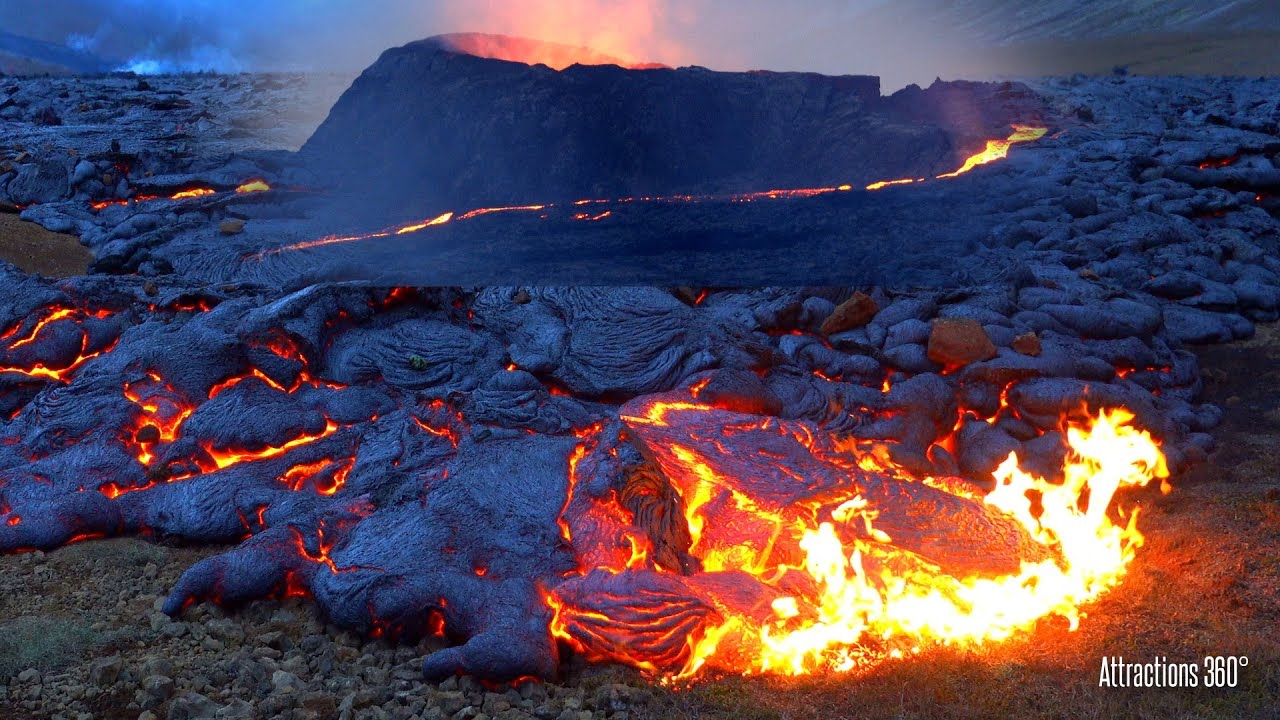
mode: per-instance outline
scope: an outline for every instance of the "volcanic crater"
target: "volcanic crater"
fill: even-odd
[[[17,553],[118,535],[234,546],[189,568],[163,605],[175,617],[206,601],[232,608],[261,597],[306,597],[336,626],[401,641],[440,635],[450,646],[423,658],[426,677],[553,678],[566,655],[631,664],[664,679],[689,679],[710,668],[747,673],[861,669],[938,645],[1000,641],[1054,615],[1076,624],[1081,609],[1120,582],[1143,538],[1133,504],[1207,456],[1220,409],[1199,402],[1202,375],[1189,345],[1243,338],[1280,315],[1278,82],[1270,79],[1071,78],[1030,84],[939,83],[882,97],[875,78],[575,65],[559,69],[467,54],[446,37],[390,50],[352,85],[299,154],[245,136],[246,117],[216,98],[290,92],[287,78],[5,79],[1,109],[11,161],[0,167],[0,199],[49,230],[75,233],[95,255],[92,273],[54,280],[0,264],[0,550]]]

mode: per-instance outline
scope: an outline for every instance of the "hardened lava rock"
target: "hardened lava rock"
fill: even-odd
[[[79,278],[55,284],[5,269],[8,293],[0,305],[4,352],[0,357],[0,549],[12,552],[122,534],[239,545],[191,567],[174,587],[164,609],[176,615],[195,601],[235,606],[263,596],[306,596],[336,625],[402,640],[442,634],[452,646],[425,658],[423,671],[433,678],[463,671],[498,680],[556,674],[562,642],[588,655],[667,671],[687,660],[687,638],[727,615],[755,618],[780,592],[743,571],[709,571],[690,553],[693,537],[686,512],[700,465],[716,469],[709,507],[723,514],[699,539],[701,551],[757,546],[776,520],[738,513],[719,496],[742,495],[784,523],[838,511],[832,506],[855,495],[875,508],[898,556],[967,575],[1001,573],[1044,554],[1015,523],[970,498],[860,467],[849,443],[876,442],[898,467],[944,477],[972,465],[975,480],[1013,449],[1051,465],[1063,447],[1053,423],[1082,401],[1127,405],[1164,438],[1176,462],[1195,447],[1175,413],[1202,422],[1166,377],[1188,372],[1181,359],[1146,379],[1169,391],[1156,397],[1130,379],[1090,381],[1054,376],[1055,346],[1011,376],[1001,374],[1008,352],[950,375],[894,373],[862,345],[816,331],[846,290],[717,292],[695,300],[656,288],[490,289],[480,291],[317,285],[286,295],[233,287],[192,292],[135,278]],[[971,306],[884,298],[886,320]],[[779,562],[799,562],[801,550],[788,540],[771,549]],[[958,457],[938,445],[950,437]]]

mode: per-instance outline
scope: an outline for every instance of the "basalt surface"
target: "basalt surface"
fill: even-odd
[[[331,185],[351,193],[359,202],[351,207],[374,211],[383,217],[469,207],[606,198],[736,191],[746,188],[826,186],[943,173],[1012,122],[1033,122],[1041,113],[1039,98],[1023,87],[976,84],[940,85],[923,92],[916,88],[881,98],[878,78],[797,73],[724,73],[699,68],[626,70],[615,65],[573,65],[559,72],[548,67],[477,57],[456,50],[448,35],[389,50],[354,82],[302,150],[302,158]]]
[[[52,549],[73,541],[126,534],[237,546],[189,569],[164,605],[173,614],[203,600],[232,606],[268,595],[307,595],[338,626],[400,638],[444,634],[454,646],[424,659],[428,676],[467,672],[495,679],[554,675],[561,653],[552,622],[577,651],[668,671],[687,660],[687,640],[721,614],[767,610],[775,589],[742,575],[703,569],[682,523],[680,473],[700,463],[730,470],[731,488],[774,512],[857,493],[874,502],[897,550],[961,575],[1000,573],[1041,551],[1003,517],[972,499],[1010,451],[1051,477],[1065,450],[1060,421],[1083,408],[1126,406],[1162,443],[1175,472],[1204,457],[1219,410],[1197,402],[1201,376],[1187,344],[1243,338],[1280,308],[1276,191],[1280,189],[1279,84],[1261,80],[1078,78],[1035,85],[1055,133],[957,178],[805,198],[630,206],[601,221],[495,215],[395,236],[281,252],[272,250],[332,233],[323,178],[287,155],[193,136],[186,151],[156,143],[126,159],[131,137],[188,118],[189,107],[155,108],[165,94],[218,98],[217,79],[170,78],[120,93],[122,79],[78,80],[107,105],[139,94],[156,114],[150,122],[112,126],[123,140],[41,124],[43,115],[5,115],[7,137],[44,138],[9,151],[0,194],[46,228],[76,232],[97,256],[96,273],[53,283],[5,266],[0,281],[0,550]],[[736,266],[744,283],[771,276],[787,288],[527,287],[434,288],[411,282],[415,263],[457,269],[509,256],[507,242],[527,248],[526,269],[583,263],[584,245],[614,250],[624,280],[627,251],[685,280]],[[652,229],[725,227],[725,238],[761,237],[692,253],[637,247],[610,220]],[[901,261],[880,283],[811,287],[807,276],[835,283],[882,229],[904,224],[919,234],[878,236]],[[82,101],[59,80],[7,80],[9,109],[38,97],[64,118]],[[886,469],[866,470],[846,455],[851,444],[879,449]],[[689,405],[672,423],[640,422],[658,402]],[[967,492],[946,492],[910,479],[960,477]],[[978,220],[956,245],[961,207],[977,203]],[[271,190],[234,192],[256,178]]]

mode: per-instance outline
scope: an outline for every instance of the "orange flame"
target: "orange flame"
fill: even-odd
[[[753,563],[761,555],[725,553],[703,559],[718,567],[748,571],[767,584],[797,572],[816,590],[808,594],[785,593],[772,602],[772,618],[760,625],[733,614],[703,634],[677,677],[690,677],[732,646],[734,658],[750,658],[746,665],[729,666],[738,671],[801,674],[819,670],[850,671],[875,661],[863,647],[869,638],[890,648],[889,657],[918,652],[927,643],[967,646],[1002,640],[1033,627],[1042,617],[1061,616],[1075,629],[1081,615],[1079,608],[1119,582],[1144,539],[1136,525],[1136,510],[1123,524],[1114,524],[1108,512],[1114,495],[1121,488],[1147,485],[1152,480],[1169,476],[1164,457],[1150,434],[1129,426],[1134,415],[1124,410],[1102,411],[1087,424],[1067,424],[1069,452],[1064,467],[1065,481],[1058,485],[1020,470],[1014,453],[996,471],[998,487],[985,498],[986,505],[1014,518],[1054,556],[1038,562],[1023,562],[1020,572],[997,577],[952,577],[925,563],[865,562],[869,558],[892,558],[891,537],[874,528],[875,514],[861,497],[848,498],[830,512],[831,521],[782,528],[799,539],[804,564],[763,569]],[[686,498],[690,528],[697,531],[707,519],[699,515],[705,497]],[[838,527],[856,522],[869,531],[869,539],[842,540]],[[691,461],[691,472],[710,472]]]

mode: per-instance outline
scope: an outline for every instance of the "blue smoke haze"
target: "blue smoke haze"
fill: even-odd
[[[464,31],[510,33],[575,44],[593,44],[576,26],[591,24],[595,36],[625,37],[632,60],[701,65],[726,70],[759,68],[882,75],[887,89],[966,72],[956,61],[969,53],[1016,42],[1072,40],[1102,36],[1130,38],[1157,31],[1228,32],[1280,27],[1275,0],[1017,0],[584,0],[0,0],[0,30],[81,50],[137,72],[304,70],[356,71],[372,63],[383,50],[437,33]],[[512,18],[544,19],[537,28]]]

